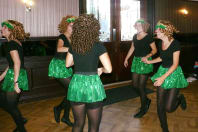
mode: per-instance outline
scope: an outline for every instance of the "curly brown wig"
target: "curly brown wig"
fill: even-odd
[[[142,19],[139,19],[136,21],[134,27],[137,23],[141,23],[142,27],[144,32],[148,32],[150,25],[145,19],[141,18]]]
[[[84,54],[89,51],[90,51],[94,44],[99,41],[100,30],[100,26],[99,21],[95,18],[93,14],[82,14],[84,15],[80,15],[76,20],[73,25],[73,32],[71,38],[71,42],[72,50],[78,53],[83,55]]]
[[[10,34],[8,38],[10,40],[18,40],[22,41],[29,37],[31,35],[29,33],[25,33],[23,24],[17,21],[13,20],[7,20],[6,22],[10,23],[13,27],[13,29],[9,28],[8,29],[10,32]]]
[[[161,25],[165,27],[164,29],[162,28],[160,28],[160,30],[163,34],[164,32],[164,35],[168,37],[169,41],[172,39],[173,39],[173,33],[178,33],[179,31],[174,27],[176,26],[173,26],[171,22],[164,20],[159,20],[157,24],[157,25]]]
[[[60,33],[65,33],[67,30],[67,28],[70,23],[68,22],[67,21],[68,18],[75,18],[76,20],[76,17],[71,15],[69,15],[67,16],[62,18],[62,19],[59,25],[58,24],[58,29]]]

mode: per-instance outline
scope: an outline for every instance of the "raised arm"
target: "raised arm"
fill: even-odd
[[[18,93],[22,92],[21,91],[18,86],[18,80],[20,69],[21,63],[18,52],[17,50],[13,50],[9,52],[11,53],[10,54],[14,64],[14,87],[16,92]]]
[[[66,67],[72,67],[70,66],[74,65],[73,56],[70,52],[68,52],[66,58]]]
[[[156,42],[152,42],[150,45],[151,49],[152,49],[150,53],[144,57],[143,56],[142,61],[146,61],[144,60],[156,54],[157,53],[157,49],[155,43]]]
[[[159,57],[156,58],[152,60],[146,60],[148,59],[142,61],[145,63],[150,64],[152,64],[157,63],[162,61],[163,60]]]
[[[134,51],[134,46],[133,41],[131,45],[131,46],[128,52],[126,58],[125,56],[124,65],[126,68],[128,65],[128,59],[130,58]]]
[[[103,73],[111,73],[112,71],[112,67],[111,62],[109,56],[107,52],[105,52],[105,53],[99,56],[99,58],[103,66],[104,67],[98,68],[98,74],[101,75]]]
[[[65,47],[63,47],[64,45],[64,41],[62,39],[58,39],[57,50],[57,52],[68,52],[69,48]]]
[[[0,76],[0,81],[2,81],[4,79],[7,72],[9,68],[9,65]]]
[[[180,51],[177,51],[173,53],[173,64],[172,65],[166,73],[159,78],[157,78],[154,84],[154,86],[161,86],[161,85],[166,78],[173,72],[174,72],[174,70],[178,67],[179,61],[179,59]]]
[[[180,51],[177,51],[173,53],[173,63],[171,67],[169,69],[162,77],[165,78],[169,76],[178,66],[179,62],[179,59]]]

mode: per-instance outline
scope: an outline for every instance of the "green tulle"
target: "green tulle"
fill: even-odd
[[[71,101],[78,102],[82,102],[89,103],[101,101],[105,98],[106,98],[106,96],[103,84],[102,83],[99,76],[97,75],[86,75],[74,74],[71,81],[69,85],[67,99]]]
[[[65,64],[65,60],[61,60],[59,59],[53,58],[50,63],[48,71],[48,76],[56,78],[67,78],[71,76],[72,76],[73,73],[72,68],[66,68]]]
[[[8,70],[4,79],[2,89],[4,91],[10,92],[14,91],[14,70],[12,69],[8,69]],[[28,86],[28,80],[26,70],[22,69],[20,69],[18,80],[18,84],[19,88],[25,91],[29,89]]]
[[[184,75],[180,66],[178,66],[176,70],[166,78],[161,86],[161,87],[165,89],[176,88],[184,88],[188,86],[188,83],[184,76]],[[151,78],[152,81],[154,82],[156,78],[158,78],[165,74],[168,70],[170,68],[164,68],[161,66],[160,66],[156,74],[154,74]]]
[[[147,64],[141,61],[141,57],[136,57],[134,56],[131,68],[131,72],[134,72],[140,74],[147,74],[153,71],[153,65],[151,64]],[[152,60],[151,56],[150,58],[149,56],[148,60]]]

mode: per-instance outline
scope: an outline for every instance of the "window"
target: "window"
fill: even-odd
[[[100,33],[101,31],[100,40],[101,41],[110,41],[110,0],[87,0],[87,13],[90,14],[94,14],[97,19],[99,20],[101,28]]]
[[[132,40],[133,36],[136,32],[135,28],[133,27],[136,21],[136,20],[140,18],[140,1],[134,0],[121,0],[121,41],[125,41]]]
[[[133,36],[136,32],[136,31],[133,26],[136,20],[140,18],[140,1],[138,0],[120,0],[120,5],[115,5],[117,4],[111,5],[111,0],[87,0],[86,6],[88,15],[89,14],[94,14],[96,18],[100,21],[101,26],[101,30],[100,40],[104,42],[110,41],[111,27],[111,22],[116,21],[120,21],[121,23],[118,28],[120,28],[115,30],[121,30],[121,41],[131,41],[133,37]],[[114,5],[122,7],[120,9],[120,14],[121,18],[120,19],[115,17],[111,18],[111,13],[114,11],[109,8],[112,6],[116,6]],[[113,1],[116,2],[116,1],[117,0]]]

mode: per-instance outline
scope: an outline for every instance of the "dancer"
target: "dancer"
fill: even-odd
[[[62,18],[62,20],[58,27],[58,29],[61,34],[58,38],[56,53],[54,57],[50,63],[49,67],[49,71],[48,76],[51,77],[56,78],[56,80],[60,83],[62,87],[64,87],[67,96],[68,86],[71,79],[72,73],[73,75],[72,68],[66,68],[65,65],[65,61],[66,55],[69,49],[71,40],[70,39],[72,33],[72,29],[73,23],[74,22],[76,18],[73,16],[69,15],[67,16]],[[60,116],[61,110],[65,109],[64,110],[64,114],[62,118],[61,117],[61,121],[65,123],[69,126],[71,126],[74,124],[70,121],[69,117],[69,113],[71,106],[67,98],[63,98],[62,102],[58,105],[54,107],[54,117],[56,122],[59,123],[60,121]]]
[[[71,67],[74,63],[74,68],[75,72],[70,83],[68,91],[68,96],[66,97],[70,100],[74,117],[74,125],[72,131],[75,132],[82,132],[84,127],[85,120],[86,114],[88,118],[88,126],[89,132],[99,132],[99,126],[101,121],[103,106],[103,100],[106,96],[104,88],[99,76],[103,73],[110,73],[112,70],[111,62],[110,61],[109,56],[105,48],[102,44],[98,42],[99,40],[99,34],[100,26],[99,21],[95,19],[93,15],[81,15],[74,23],[73,27],[73,31],[71,39],[71,48],[68,53],[66,59],[66,67]],[[102,62],[103,67],[97,69],[99,60]]]
[[[7,44],[7,48],[6,57],[9,65],[8,66],[5,70],[0,76],[0,81],[4,80],[2,86],[2,90],[1,97],[2,101],[1,103],[1,107],[11,115],[15,122],[17,126],[17,128],[13,131],[16,132],[26,132],[24,125],[27,121],[26,119],[22,117],[20,110],[18,108],[18,104],[20,95],[22,91],[24,91],[28,90],[28,82],[27,75],[26,71],[24,67],[24,60],[22,43],[20,41],[24,40],[26,38],[30,35],[25,33],[23,25],[19,22],[12,20],[8,20],[1,23],[2,27],[2,36],[3,36],[7,39],[8,43]]]
[[[188,84],[184,76],[181,68],[179,65],[180,47],[180,43],[172,37],[174,32],[178,32],[174,26],[168,21],[161,20],[157,23],[156,28],[156,30],[157,38],[161,40],[159,44],[160,56],[157,58],[153,60],[145,60],[146,63],[149,64],[155,63],[162,62],[162,63],[158,70],[156,74],[153,75],[151,79],[154,83],[154,86],[158,87],[157,88],[157,109],[158,115],[161,125],[163,132],[169,132],[168,128],[166,112],[172,112],[176,110],[179,105],[181,106],[182,110],[185,110],[187,106],[185,98],[183,94],[179,94],[180,87],[181,88],[187,87]]]
[[[128,65],[128,60],[134,52],[134,56],[131,68],[132,75],[133,89],[134,87],[138,94],[139,92],[141,102],[141,106],[139,110],[134,116],[136,118],[140,118],[144,116],[147,112],[149,108],[151,101],[147,96],[145,89],[148,78],[148,74],[153,71],[153,65],[151,64],[145,64],[143,61],[146,59],[151,60],[153,55],[156,54],[157,50],[156,46],[152,37],[152,36],[147,33],[148,30],[150,25],[148,22],[143,19],[138,19],[140,20],[137,20],[134,26],[137,31],[137,34],[134,35],[132,43],[124,62],[124,66],[127,67]]]

